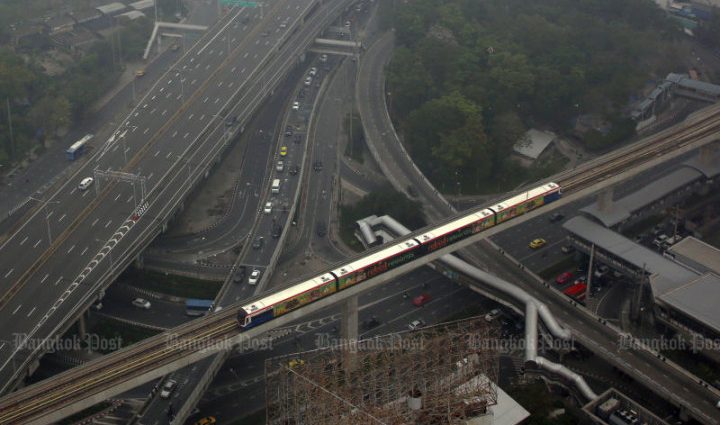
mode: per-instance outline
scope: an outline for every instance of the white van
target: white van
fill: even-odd
[[[271,193],[274,194],[278,194],[280,191],[280,179],[274,179],[272,183],[271,189]]]
[[[87,177],[83,179],[82,180],[78,186],[78,189],[82,191],[83,191],[89,188],[92,184],[94,180],[92,177]]]

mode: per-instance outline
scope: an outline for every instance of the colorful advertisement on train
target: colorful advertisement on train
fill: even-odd
[[[287,300],[279,303],[274,306],[274,313],[275,317],[285,314],[299,307],[307,304],[336,292],[336,288],[334,280],[320,286],[305,292]]]

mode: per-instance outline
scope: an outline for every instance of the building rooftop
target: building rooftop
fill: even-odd
[[[71,12],[71,16],[72,16],[78,24],[90,21],[96,19],[103,15],[96,9],[84,9],[86,10],[75,11]]]
[[[132,11],[125,12],[118,15],[116,16],[119,18],[125,18],[131,20],[133,20],[147,16],[142,12],[138,10],[130,10]]]
[[[514,151],[523,156],[533,159],[537,159],[556,137],[553,133],[540,131],[541,130],[531,129],[513,146]]]
[[[114,15],[126,9],[126,6],[122,3],[117,2],[113,2],[106,5],[100,6],[95,9],[106,15]]]
[[[680,261],[690,260],[693,264],[687,264],[702,273],[707,272],[712,272],[720,276],[720,250],[708,244],[693,237],[686,237],[671,247],[668,252],[680,258]]]
[[[154,7],[156,1],[152,0],[141,0],[129,4],[129,7],[136,10],[143,10]]]
[[[612,206],[606,210],[600,210],[597,202],[580,210],[586,213],[601,221],[606,227],[611,227],[629,218],[634,212],[646,207],[696,180],[702,176],[702,173],[693,168],[687,166],[683,166],[643,187],[642,190],[632,193],[625,197],[613,202]]]
[[[670,73],[666,78],[666,80],[676,84],[681,87],[690,89],[717,96],[720,96],[720,85],[717,85],[701,81],[691,79],[687,74]]]
[[[664,293],[657,296],[661,301],[668,305],[719,333],[720,333],[720,309],[718,309],[718,300],[720,300],[720,277],[712,273],[708,273],[699,277],[694,280],[670,289]]]

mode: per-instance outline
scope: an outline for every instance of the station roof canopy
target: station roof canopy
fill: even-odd
[[[720,333],[720,311],[717,307],[717,301],[720,297],[720,277],[712,273],[702,274],[660,255],[585,217],[577,216],[563,223],[563,227],[577,236],[593,244],[599,249],[622,259],[640,269],[644,269],[650,276],[649,282],[655,299],[715,330]]]
[[[581,209],[581,211],[587,213],[601,222],[607,227],[611,227],[629,218],[634,212],[646,207],[696,180],[702,176],[702,173],[693,168],[687,166],[683,166],[643,187],[642,190],[632,193],[612,203],[611,207],[606,210],[601,210],[596,202],[587,207]]]
[[[134,20],[146,16],[144,13],[138,10],[130,10],[132,11],[125,12],[118,15],[118,18],[125,18],[130,20]]]

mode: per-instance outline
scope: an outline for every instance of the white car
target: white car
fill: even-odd
[[[423,320],[419,319],[411,322],[408,326],[409,329],[411,330],[415,330],[420,328],[424,326],[425,324],[425,322]]]
[[[316,67],[312,67],[309,72],[309,76],[313,76],[312,77],[316,76],[317,72],[317,68]]]
[[[294,101],[292,105],[292,108],[294,111],[298,111],[299,109],[299,103],[298,101]]]
[[[322,54],[319,59],[321,63],[322,62],[323,63],[327,62],[328,57],[327,54]]]
[[[312,77],[309,76],[305,79],[304,84],[306,86],[310,86],[312,83]]]
[[[165,399],[169,398],[171,394],[174,390],[177,385],[177,381],[171,379],[166,382],[161,391],[160,396],[161,398]]]
[[[265,205],[263,210],[265,214],[270,214],[272,211],[272,202],[267,202]]]
[[[144,309],[150,309],[151,305],[149,301],[142,298],[137,298],[132,301],[132,304],[136,307]]]
[[[251,273],[248,279],[248,284],[251,285],[256,285],[260,277],[261,273],[261,271],[257,269],[254,269]]]
[[[276,167],[276,171],[279,172],[283,172],[284,170],[284,161],[282,160],[278,160]]]
[[[82,179],[78,187],[79,190],[83,191],[87,189],[93,184],[94,180],[92,177],[87,177],[83,179]]]
[[[498,309],[494,309],[489,312],[489,313],[485,315],[485,319],[486,321],[491,322],[501,314],[501,311]]]

